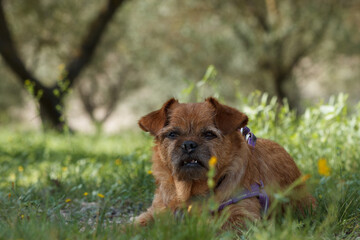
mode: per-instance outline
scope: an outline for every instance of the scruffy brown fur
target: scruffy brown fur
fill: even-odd
[[[258,138],[254,148],[248,144],[238,129],[247,125],[249,117],[233,108],[220,104],[215,98],[208,98],[205,102],[183,104],[174,99],[169,100],[158,110],[150,113],[140,119],[139,126],[144,130],[154,136],[155,140],[152,171],[157,185],[152,205],[147,211],[136,217],[135,222],[141,225],[145,225],[153,219],[153,215],[166,209],[175,210],[185,205],[191,204],[191,198],[195,196],[206,196],[209,192],[206,174],[209,168],[208,160],[213,156],[217,158],[215,182],[220,184],[215,189],[215,198],[220,203],[229,200],[234,193],[244,188],[249,189],[252,184],[262,181],[266,187],[285,188],[302,175],[290,155],[278,144],[269,140]],[[230,215],[227,224],[243,224],[245,219],[256,220],[261,218],[261,205],[256,197],[243,200],[235,204],[228,206]],[[300,202],[304,200],[310,204],[312,200],[311,196],[305,193],[301,199],[296,200]],[[301,185],[299,189],[305,189]]]

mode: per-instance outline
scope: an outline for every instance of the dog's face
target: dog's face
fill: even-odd
[[[248,119],[246,115],[233,108],[223,105],[213,98],[208,98],[204,103],[197,103],[181,104],[174,99],[171,99],[164,104],[162,108],[147,115],[140,119],[139,125],[143,130],[151,133],[155,138],[159,148],[160,160],[171,169],[173,174],[177,179],[186,181],[206,179],[206,174],[209,168],[208,161],[213,156],[217,156],[219,165],[224,164],[228,160],[227,157],[231,142],[227,136],[246,125]]]

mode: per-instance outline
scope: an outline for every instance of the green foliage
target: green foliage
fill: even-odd
[[[234,100],[234,94],[240,91],[243,95],[256,89],[276,94],[274,79],[287,79],[281,86],[292,103],[303,98],[311,98],[326,97],[340,89],[350,93],[352,98],[358,102],[359,74],[359,49],[358,13],[359,5],[358,1],[347,1],[346,4],[339,0],[321,1],[250,1],[236,0],[224,1],[174,0],[162,1],[158,0],[138,1],[129,1],[119,10],[106,31],[89,66],[79,77],[79,81],[67,98],[63,106],[64,116],[71,117],[84,112],[71,109],[80,101],[84,104],[83,109],[95,126],[100,125],[107,120],[107,112],[111,112],[120,101],[126,101],[134,105],[133,109],[152,108],[167,98],[178,95],[184,85],[196,88],[206,66],[213,65],[222,79],[208,78],[219,85],[216,92],[228,100]],[[66,74],[63,68],[73,56],[78,53],[77,49],[91,22],[106,2],[93,0],[61,1],[29,0],[25,2],[19,1],[3,1],[5,12],[12,35],[20,56],[29,70],[47,86],[53,85]],[[0,115],[0,122],[10,122],[24,117],[13,109],[21,107],[20,114],[30,110],[25,103],[30,101],[21,85],[15,82],[15,76],[1,58],[0,63],[0,106],[3,111]],[[61,95],[63,87],[67,88],[66,82],[55,91],[55,95]],[[152,95],[157,96],[158,92],[162,92],[161,97],[148,99]],[[195,90],[189,99],[196,100]],[[303,102],[299,101],[294,105],[302,107]],[[78,16],[75,24],[72,16]],[[30,113],[32,117],[37,113]]]
[[[154,181],[149,171],[151,167],[151,138],[145,134],[130,132],[115,136],[98,135],[94,136],[51,133],[21,132],[2,128],[0,132],[0,239],[87,239],[91,238],[110,239],[278,239],[355,239],[360,233],[360,167],[358,145],[360,138],[360,105],[351,109],[346,100],[348,96],[341,94],[328,102],[307,108],[303,115],[297,116],[287,105],[279,106],[274,98],[256,92],[245,98],[238,98],[239,106],[250,118],[249,127],[259,137],[268,138],[279,142],[289,151],[304,174],[311,174],[308,184],[310,191],[317,200],[318,205],[313,214],[298,215],[289,211],[284,215],[248,224],[248,228],[235,231],[219,231],[224,219],[211,218],[206,210],[197,215],[195,210],[178,218],[169,212],[156,217],[155,223],[144,228],[132,226],[129,219],[147,208],[151,203],[154,190]],[[325,159],[330,169],[330,176],[320,175],[318,171],[318,159]],[[279,200],[285,196],[278,192]]]
[[[207,69],[202,79],[196,82],[185,80],[187,87],[182,90],[179,96],[180,101],[189,102],[193,101],[198,102],[202,101],[205,97],[209,96],[213,96],[214,97],[219,98],[219,85],[216,80],[217,72],[214,66],[210,65]]]

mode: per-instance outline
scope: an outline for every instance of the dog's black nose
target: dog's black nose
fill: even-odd
[[[182,148],[184,152],[189,153],[193,152],[196,148],[198,146],[196,142],[192,141],[186,141],[181,145],[181,149]]]

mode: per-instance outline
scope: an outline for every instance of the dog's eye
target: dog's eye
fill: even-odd
[[[166,136],[167,138],[174,139],[179,136],[179,133],[177,132],[171,131],[173,132],[169,132]]]
[[[209,131],[203,133],[204,138],[205,138],[209,140],[213,139],[217,137],[213,132]]]

